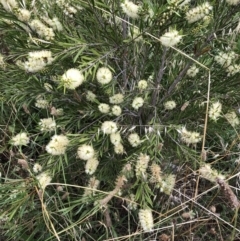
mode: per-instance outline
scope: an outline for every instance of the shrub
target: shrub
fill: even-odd
[[[1,45],[0,49],[1,95],[1,181],[0,188],[1,232],[5,240],[146,240],[151,239],[168,240],[175,236],[176,240],[190,240],[193,234],[195,239],[213,240],[214,236],[233,240],[240,233],[237,212],[240,203],[227,181],[238,186],[239,158],[239,75],[240,69],[239,56],[240,52],[239,27],[239,0],[208,1],[172,0],[121,1],[93,0],[78,1],[74,0],[32,1],[2,0],[0,10]],[[236,212],[227,209],[229,204]],[[223,194],[217,190],[218,185]]]

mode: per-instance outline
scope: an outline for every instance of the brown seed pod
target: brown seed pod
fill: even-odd
[[[214,235],[218,234],[217,233],[214,227],[212,227],[211,229],[210,227],[209,233]]]
[[[181,111],[184,111],[187,107],[189,105],[189,101],[188,101],[184,103],[181,108]]]
[[[193,211],[189,211],[191,212],[186,212],[182,213],[181,217],[182,215],[182,218],[187,219],[193,219],[195,215]]]
[[[237,197],[234,193],[230,187],[223,179],[217,178],[217,180],[216,180],[220,187],[226,199],[229,203],[232,209],[235,209],[240,207],[240,203]]]
[[[159,237],[159,241],[170,241],[170,236],[169,236],[165,234],[161,234]]]
[[[61,199],[64,200],[69,196],[69,192],[65,192],[62,196]]]
[[[21,168],[28,170],[26,169],[30,169],[29,168],[27,161],[23,159],[18,159],[18,164],[19,164],[23,167]]]
[[[212,213],[216,213],[216,207],[213,205],[209,207],[209,209]]]

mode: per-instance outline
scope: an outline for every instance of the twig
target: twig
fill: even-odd
[[[105,223],[107,227],[112,227],[112,223],[110,215],[109,208],[108,207],[104,210],[104,214],[103,212],[105,219]]]
[[[210,83],[211,77],[210,73],[211,75],[210,69],[208,73],[209,74],[208,83],[207,101],[207,102],[205,114],[204,129],[202,144],[201,156],[201,160],[204,161],[206,160],[206,153],[205,149],[206,135],[207,131],[208,117],[209,106],[210,96]],[[195,193],[194,198],[196,198],[198,192],[199,176],[196,183]]]
[[[161,60],[160,68],[159,69],[156,82],[155,87],[155,89],[153,93],[152,98],[151,105],[154,106],[156,105],[157,100],[157,96],[159,92],[159,85],[162,79],[165,69],[164,66],[165,68],[165,63],[166,57],[167,49],[168,48],[164,47],[163,54]]]
[[[173,222],[172,227],[172,241],[174,241],[175,229],[175,224]]]
[[[191,63],[187,63],[187,64],[177,77],[174,81],[169,88],[167,92],[160,101],[161,104],[168,96],[170,96],[170,95],[175,88],[176,86],[181,80],[186,73],[189,68]]]
[[[124,184],[125,180],[126,182],[126,178],[123,174],[123,176],[119,176],[117,179],[115,188],[111,191],[109,192],[107,196],[99,201],[100,206],[105,207],[110,200],[117,194]]]
[[[238,215],[239,207],[235,210],[235,212],[234,219],[235,217],[234,223],[234,227],[236,227],[232,230],[231,237],[230,241],[234,241],[235,237],[236,230],[235,232],[236,228]]]
[[[219,232],[220,234],[219,235],[220,241],[225,241],[223,239],[221,230],[218,220],[216,220],[218,227]]]
[[[123,63],[123,84],[124,82],[123,89],[125,89],[126,88],[128,80],[127,75],[127,62],[126,60],[127,50],[125,47],[124,49],[123,56],[124,54]],[[127,25],[128,23],[129,22],[124,19],[124,21],[122,21],[122,30],[123,28],[122,33],[123,39],[126,39],[127,35],[128,27]]]
[[[47,228],[48,228],[50,232],[54,234],[57,240],[60,241],[60,239],[56,230],[55,229],[55,228],[50,218],[48,211],[47,211],[45,203],[43,201],[44,190],[42,191],[43,190],[39,190],[37,189],[39,188],[35,187],[37,193],[38,193],[42,208],[44,220]],[[46,221],[46,216],[50,224],[51,228],[49,226]],[[51,229],[52,227],[52,231]]]
[[[202,157],[205,155],[205,151],[204,147],[205,149],[206,134],[207,130],[208,116],[209,105],[210,97],[210,89],[211,77],[211,73],[209,69],[208,75],[209,73],[208,79],[208,83],[207,98],[207,102],[205,115],[204,130],[202,145],[201,157]]]
[[[184,203],[185,205],[185,203],[190,201],[192,202],[198,206],[202,209],[209,213],[210,211],[211,215],[212,215],[216,218],[221,221],[228,226],[229,226],[239,233],[240,233],[240,230],[235,227],[228,222],[223,219],[216,214],[212,212],[200,204],[192,198],[190,198],[186,195],[182,193],[176,189],[173,190],[177,192],[189,200]]]

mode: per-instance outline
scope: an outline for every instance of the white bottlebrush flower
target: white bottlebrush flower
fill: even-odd
[[[136,177],[144,177],[146,176],[146,172],[150,158],[148,155],[144,154],[141,153],[138,158],[135,168]]]
[[[209,118],[213,120],[213,121],[217,121],[221,114],[222,109],[222,105],[219,101],[217,102],[212,103],[212,104],[209,109]]]
[[[52,85],[48,83],[44,83],[44,87],[47,92],[52,92],[53,90],[53,89]]]
[[[54,155],[60,155],[64,154],[69,143],[69,141],[67,137],[63,135],[55,135],[53,136],[52,136],[51,140],[46,147],[46,150],[49,154]]]
[[[61,23],[58,18],[54,17],[55,18],[51,19],[47,17],[42,17],[42,20],[48,24],[49,26],[53,28],[53,30],[62,31],[63,29],[63,27]]]
[[[230,5],[236,5],[240,3],[240,0],[226,0],[226,2]]]
[[[45,109],[49,107],[49,102],[48,101],[41,98],[37,98],[35,104],[36,107],[41,109]]]
[[[238,125],[239,125],[240,121],[239,123],[239,119],[234,111],[230,112],[228,112],[228,113],[224,115],[228,122],[234,127]]]
[[[123,102],[124,100],[124,95],[123,95],[120,93],[114,95],[110,97],[109,98],[109,102],[112,104],[119,104]]]
[[[189,69],[188,68],[187,75],[190,77],[195,77],[199,71],[199,68],[196,67],[196,65],[191,66]]]
[[[106,121],[102,123],[101,129],[104,134],[111,134],[116,132],[118,128],[117,129],[117,124],[115,122],[111,121]]]
[[[225,68],[227,68],[231,66],[233,61],[238,57],[233,51],[230,51],[226,53],[222,52],[219,52],[218,55],[215,56],[214,59],[217,63]]]
[[[92,146],[84,144],[85,145],[83,145],[79,147],[78,148],[77,153],[80,159],[84,160],[88,160],[93,158],[95,154],[95,152]]]
[[[97,178],[93,176],[93,177],[90,178],[87,188],[84,190],[84,196],[87,196],[94,195],[96,190],[97,190],[98,187],[100,183],[100,181],[96,179]]]
[[[51,51],[45,50],[41,50],[43,51],[38,51],[30,52],[28,53],[28,57],[27,61],[23,62],[20,61],[19,64],[20,68],[21,66],[28,72],[33,72],[31,73],[37,72],[42,70],[48,65],[52,64],[52,63],[54,59],[52,56],[52,55]]]
[[[4,62],[4,57],[1,53],[0,55],[0,67],[4,69],[6,65],[5,60]]]
[[[42,171],[42,167],[39,163],[35,163],[33,167],[33,172],[36,173],[37,173]]]
[[[137,133],[133,133],[128,136],[128,140],[132,147],[135,147],[139,145],[140,143],[141,145],[142,140],[141,142],[139,135]]]
[[[181,34],[180,36],[177,30],[172,30],[166,33],[162,36],[161,35],[160,39],[161,42],[164,46],[169,47],[173,46],[179,43],[182,38]]]
[[[52,177],[46,172],[44,172],[36,176],[37,181],[38,179],[39,187],[44,190],[49,183],[51,183]]]
[[[96,95],[91,91],[87,91],[86,98],[88,101],[93,102],[96,100]]]
[[[110,106],[108,104],[102,103],[98,105],[98,108],[101,113],[105,113],[105,114],[110,112]]]
[[[154,73],[152,73],[148,78],[148,82],[152,82],[154,79]]]
[[[235,74],[240,72],[240,65],[236,64],[231,64],[233,65],[228,66],[226,70],[227,70],[228,74],[228,76],[232,76],[235,75]]]
[[[64,10],[64,12],[63,10],[64,14],[72,18],[73,18],[74,14],[78,13],[77,12],[77,8],[73,7],[74,6],[67,5]]]
[[[2,0],[0,1],[4,9],[8,12],[12,12],[13,10],[18,8],[18,4],[16,0]]]
[[[52,26],[50,25],[53,29],[59,31],[59,32],[63,30],[63,26],[61,22],[60,22],[58,18],[55,17],[51,20],[53,21],[53,25]]]
[[[115,145],[114,148],[114,152],[117,154],[123,154],[124,152],[124,148],[122,144],[120,143],[119,143]]]
[[[191,144],[195,144],[201,141],[202,137],[201,139],[200,133],[196,132],[191,132],[186,129],[186,127],[181,127],[183,128],[179,131],[181,135],[181,140],[187,144],[187,145]]]
[[[135,195],[131,193],[129,196],[129,198],[128,196],[126,200],[127,206],[127,208],[130,210],[136,210],[138,205],[137,204],[135,199]]]
[[[138,28],[134,26],[135,27],[131,27],[129,30],[129,37],[133,39],[134,41],[139,42],[137,41],[141,41],[143,40],[142,35],[139,29],[140,28]]]
[[[44,132],[47,131],[45,132],[50,131],[54,131],[56,128],[56,123],[54,119],[50,118],[43,118],[45,119],[40,119],[39,126],[40,126],[40,130]]]
[[[96,74],[96,78],[99,83],[102,84],[107,84],[111,81],[113,77],[112,78],[112,73],[109,68],[105,67],[102,67],[98,69]]]
[[[210,14],[210,13],[213,8],[208,2],[206,2],[196,7],[189,10],[186,14],[186,18],[188,22],[189,23],[193,23],[200,20],[201,19],[202,19],[206,16]]]
[[[120,144],[122,139],[121,140],[121,136],[119,132],[114,133],[110,134],[110,140],[113,145],[117,145]]]
[[[149,6],[148,7],[148,12],[144,15],[144,19],[143,17],[144,22],[147,22],[148,21],[150,25],[152,22],[152,20],[154,16],[154,12],[152,8]]]
[[[16,10],[16,15],[19,20],[24,22],[28,22],[31,16],[31,12],[29,10],[25,9],[22,9],[20,8]]]
[[[164,106],[166,110],[171,110],[175,108],[176,108],[176,102],[174,101],[168,101],[164,103]]]
[[[138,83],[138,88],[141,90],[143,90],[147,88],[148,86],[148,84],[146,80],[140,80]]]
[[[72,68],[68,70],[63,74],[63,75],[60,82],[61,82],[64,87],[64,88],[71,89],[75,89],[83,83],[84,79],[84,75],[77,69]]]
[[[100,162],[96,159],[98,158],[93,158],[95,157],[88,159],[85,165],[85,171],[87,174],[92,175],[96,170],[99,163]]]
[[[116,105],[115,104],[112,108],[112,114],[116,116],[120,116],[122,112],[122,110],[120,106]]]
[[[162,180],[162,175],[161,168],[158,164],[154,163],[150,166],[151,174],[152,174],[150,180],[148,180],[152,183],[156,183],[158,186],[159,184]]]
[[[28,144],[30,140],[28,136],[27,137],[27,133],[23,132],[16,135],[17,136],[12,137],[11,141],[12,145],[17,146],[27,145]]]
[[[149,232],[153,230],[153,225],[154,227],[152,212],[150,209],[140,209],[139,212],[139,218],[141,226],[145,232]]]
[[[125,0],[122,4],[121,2],[121,6],[124,13],[129,17],[134,18],[132,19],[136,19],[140,16],[138,14],[139,8],[139,6],[132,2],[133,1]]]
[[[65,1],[66,0],[56,0],[56,4],[60,7],[65,15],[71,18],[75,17],[74,16],[74,14],[76,14],[78,10],[82,10],[83,8],[79,5],[75,5],[74,8],[71,4],[70,6],[70,3]]]
[[[61,116],[65,113],[64,112],[62,108],[56,108],[53,106],[52,108],[51,106],[51,110],[50,114],[57,117],[57,116]]]
[[[52,63],[53,59],[52,54],[52,52],[48,50],[40,50],[42,51],[37,51],[29,52],[28,54],[28,58],[37,59],[44,59],[44,62],[49,64]]]
[[[43,38],[47,40],[53,40],[55,35],[53,29],[48,27],[39,20],[37,19],[33,19],[35,20],[32,20],[29,24],[32,29],[37,32],[38,35]]]
[[[161,185],[161,191],[168,195],[170,195],[171,194],[174,187],[175,186],[176,176],[172,174],[168,174],[170,175],[165,175],[160,185]]]
[[[132,103],[132,107],[137,110],[141,107],[142,107],[144,103],[144,99],[141,97],[135,97]]]
[[[208,164],[206,164],[199,169],[199,174],[204,178],[214,183],[216,183],[216,181],[218,178],[224,180],[225,178],[222,174],[218,173],[219,172],[211,168],[212,167]]]

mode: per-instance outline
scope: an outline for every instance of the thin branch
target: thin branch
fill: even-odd
[[[163,55],[162,55],[160,67],[158,73],[154,91],[152,97],[151,105],[154,106],[156,105],[157,101],[157,96],[159,93],[159,86],[161,81],[164,74],[165,68],[165,64],[167,49],[168,48],[164,47]]]
[[[207,103],[205,115],[204,127],[204,131],[202,145],[201,156],[202,158],[205,154],[205,149],[206,135],[207,131],[208,117],[209,108],[210,96],[210,91],[211,77],[211,73],[209,69],[208,74],[209,74],[208,79],[208,83],[207,98]],[[203,158],[202,160],[204,160]]]
[[[157,98],[160,90],[160,83],[163,77],[165,69],[165,65],[166,59],[167,48],[165,46],[164,49],[163,54],[162,56],[160,65],[158,73],[157,78],[155,85],[154,91],[152,95],[151,106],[155,107],[157,102]],[[147,120],[147,123],[153,118],[154,114],[155,111],[153,111],[149,116]]]
[[[123,56],[124,54],[123,63],[123,84],[124,82],[123,89],[125,90],[126,87],[128,82],[127,73],[127,62],[126,60],[127,50],[125,47],[124,49]],[[127,37],[128,26],[127,25],[127,21],[122,21],[122,30],[123,28],[122,33],[123,39],[126,39]]]
[[[228,222],[223,219],[216,214],[212,212],[193,199],[188,197],[188,196],[175,189],[173,190],[175,191],[181,195],[188,199],[188,201],[190,201],[197,205],[198,206],[202,209],[206,211],[207,213],[211,213],[211,215],[215,217],[217,219],[221,221],[228,226],[232,228],[239,233],[240,233],[240,230],[235,227]]]
[[[189,62],[180,73],[174,81],[169,88],[167,92],[160,101],[161,104],[169,95],[170,97],[170,95],[175,88],[178,83],[179,83],[186,73],[189,68],[191,64],[190,62]]]

